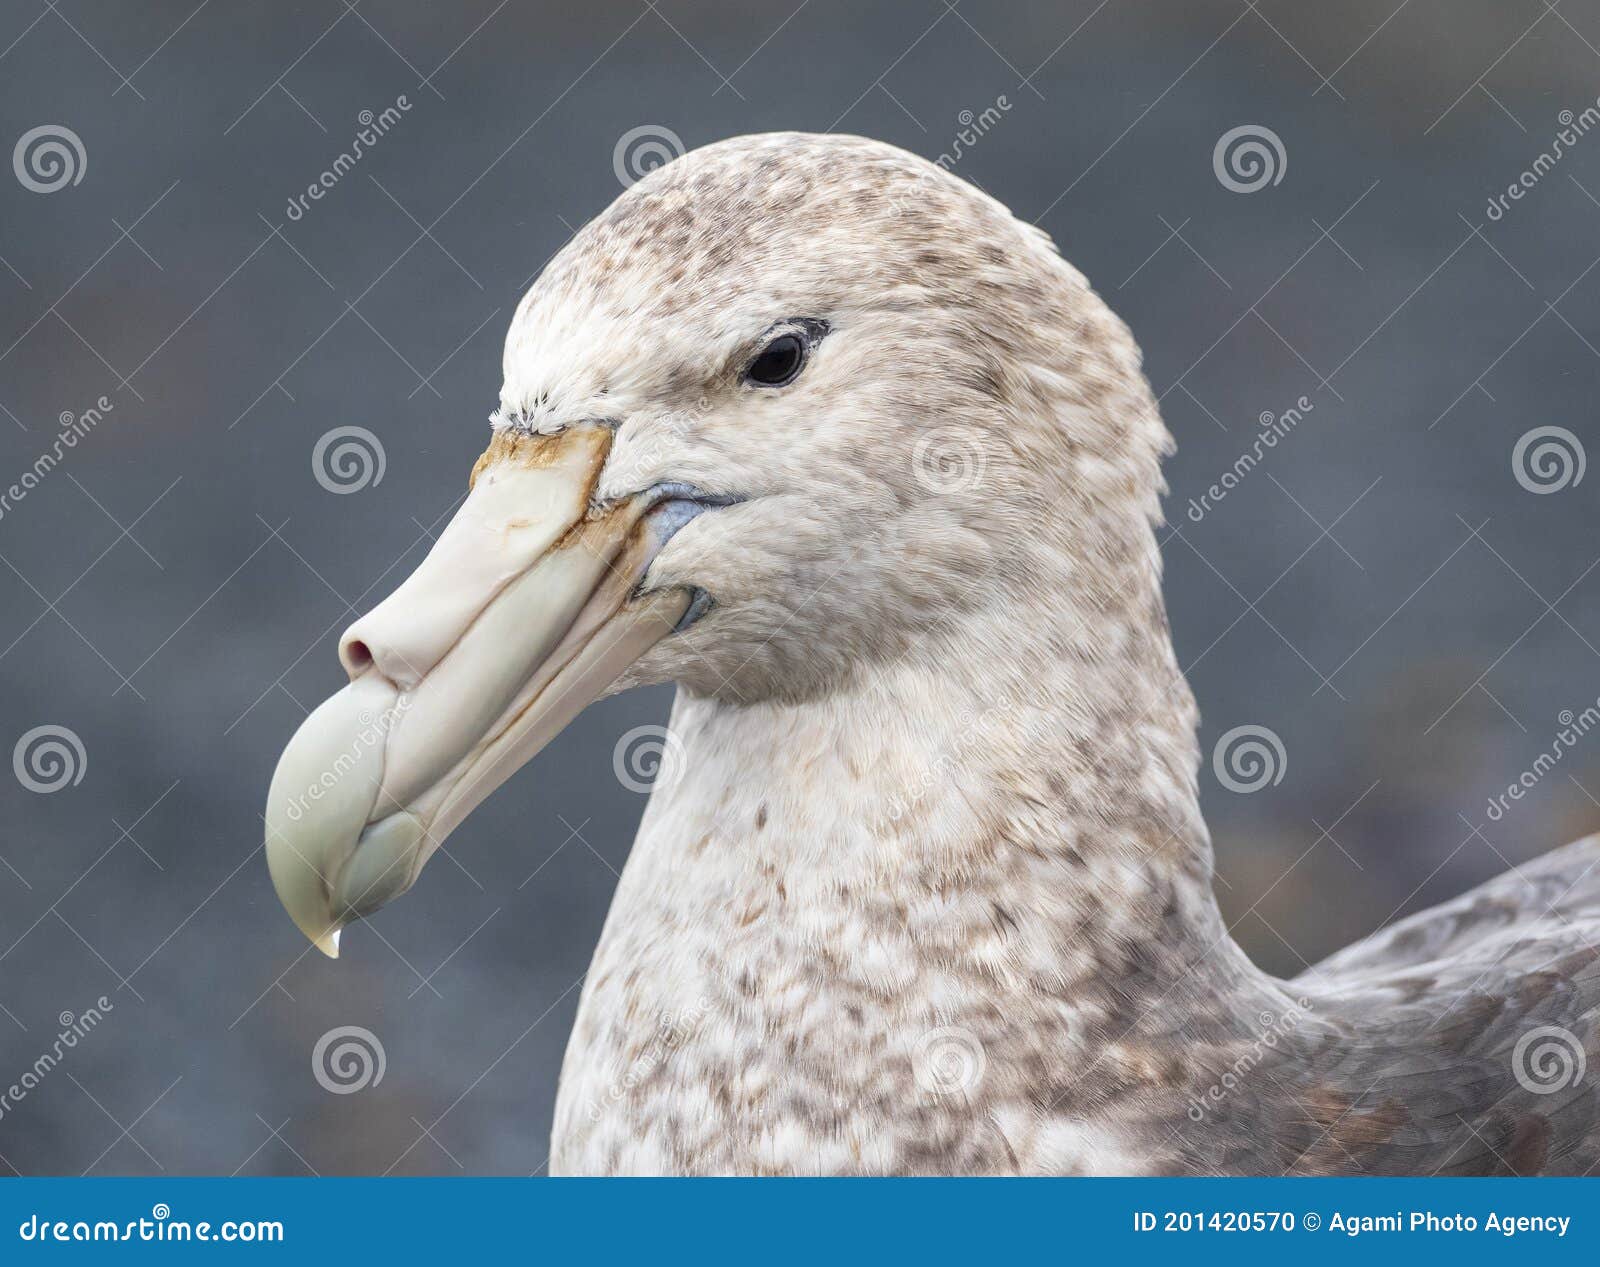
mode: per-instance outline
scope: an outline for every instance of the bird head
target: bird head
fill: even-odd
[[[338,649],[350,683],[309,715],[282,755],[268,796],[266,850],[274,884],[291,917],[321,950],[336,956],[339,928],[404,892],[450,830],[598,696],[661,681],[735,706],[824,696],[910,648],[933,622],[959,618],[1042,574],[1041,553],[1102,551],[1124,518],[1145,526],[1156,508],[1158,459],[1167,442],[1126,330],[1042,235],[970,185],[903,151],[859,138],[787,134],[739,138],[697,150],[647,175],[571,239],[521,301],[507,335],[499,405],[465,500],[414,575],[345,632]]]

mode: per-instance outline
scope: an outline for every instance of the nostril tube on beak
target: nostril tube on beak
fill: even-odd
[[[306,717],[278,760],[263,816],[268,867],[276,891],[296,925],[325,952],[335,955],[337,929],[370,913],[409,887],[432,852],[458,823],[681,620],[690,600],[682,588],[635,594],[670,530],[687,521],[691,507],[659,507],[645,524],[650,498],[632,497],[591,518],[589,500],[609,450],[611,432],[598,426],[573,428],[555,437],[497,439],[466,500],[414,573],[381,603],[348,624],[337,648],[350,682]]]
[[[340,642],[339,653],[341,662],[352,682],[368,670],[374,664],[374,656],[366,641],[347,632]]]

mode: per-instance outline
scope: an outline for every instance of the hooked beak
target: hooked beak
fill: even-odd
[[[471,492],[421,565],[397,590],[343,634],[338,651],[351,682],[307,716],[278,761],[265,812],[267,862],[276,891],[293,921],[327,956],[337,957],[340,928],[405,892],[443,839],[480,803],[683,619],[692,599],[682,588],[636,596],[637,587],[665,541],[706,504],[639,494],[595,511],[590,500],[611,445],[610,428],[587,423],[550,436],[499,433],[475,466]]]

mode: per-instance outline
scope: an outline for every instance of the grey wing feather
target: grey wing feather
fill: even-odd
[[[1387,972],[1481,950],[1485,939],[1516,934],[1544,919],[1579,921],[1600,918],[1600,835],[1590,836],[1536,858],[1448,902],[1414,914],[1344,948],[1309,969],[1306,976],[1316,978],[1373,971]]]
[[[1583,1174],[1600,1162],[1600,839],[1592,836],[1550,853],[1439,907],[1412,916],[1322,961],[1294,982],[1312,998],[1323,1023],[1310,1030],[1295,1084],[1279,1087],[1293,1105],[1280,1136],[1281,1164],[1301,1173],[1450,1174]]]

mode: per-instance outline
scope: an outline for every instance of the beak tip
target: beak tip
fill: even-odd
[[[338,959],[342,926],[333,922],[328,917],[308,920],[296,918],[291,911],[291,918],[302,935],[319,951],[330,959]]]

